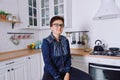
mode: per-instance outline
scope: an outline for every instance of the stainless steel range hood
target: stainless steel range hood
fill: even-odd
[[[120,17],[120,11],[119,7],[115,4],[115,0],[101,0],[101,5],[98,11],[93,19],[95,20],[104,19],[108,19]]]

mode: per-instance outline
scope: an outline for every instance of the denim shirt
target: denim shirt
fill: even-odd
[[[43,39],[42,48],[42,52],[45,65],[44,67],[44,71],[49,73],[53,76],[54,80],[59,80],[56,78],[59,78],[61,73],[71,72],[70,71],[71,65],[71,58],[70,51],[69,42],[67,38],[61,35],[60,37],[60,41],[59,42],[55,40],[55,39],[52,33],[48,36],[49,37]]]

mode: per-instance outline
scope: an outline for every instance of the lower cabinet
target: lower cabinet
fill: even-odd
[[[27,80],[41,80],[41,74],[39,73],[41,72],[40,68],[41,70],[40,63],[41,65],[40,60],[40,54],[39,53],[37,54],[31,55],[26,57],[27,61]]]
[[[72,62],[72,67],[74,67],[78,69],[88,73],[88,58],[83,56],[72,56],[72,60],[71,58]]]
[[[9,70],[8,72],[9,68],[0,68],[0,80],[10,80],[10,73]]]
[[[35,54],[19,58],[14,59],[1,62],[0,63],[0,80],[41,80],[41,76],[40,71],[41,73],[40,63],[41,65],[40,60],[40,53],[36,54]]]
[[[10,60],[10,61],[6,61],[0,64],[0,80],[27,80],[27,75],[26,74],[28,73],[26,72],[26,63],[25,63],[25,59],[24,58],[21,58],[21,60],[19,59],[18,60]],[[20,60],[20,61],[19,60]]]
[[[42,80],[42,79],[44,72],[44,64],[45,66],[44,62],[42,52],[40,55],[41,59],[40,57],[41,63],[41,80]]]

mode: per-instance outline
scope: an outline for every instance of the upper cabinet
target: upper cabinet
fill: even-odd
[[[41,0],[40,5],[40,28],[43,29],[49,28],[49,24],[51,17],[56,16],[56,15],[63,16],[65,20],[65,27],[71,27],[72,23],[72,1],[70,0]]]
[[[41,3],[40,9],[41,17],[40,15],[40,19],[41,25],[40,23],[41,28],[45,28],[45,27],[49,26],[50,12],[51,8],[50,10],[50,0],[41,0],[41,1],[40,5]]]
[[[19,11],[21,23],[21,27],[24,28],[39,28],[38,19],[39,18],[38,15],[39,15],[38,12],[38,7],[39,3],[38,0],[18,0],[19,2]]]

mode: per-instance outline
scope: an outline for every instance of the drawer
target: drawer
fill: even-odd
[[[22,58],[17,58],[13,59],[0,62],[0,68],[6,66],[6,67],[9,66],[16,64],[19,64],[25,62],[25,57],[20,57]]]

